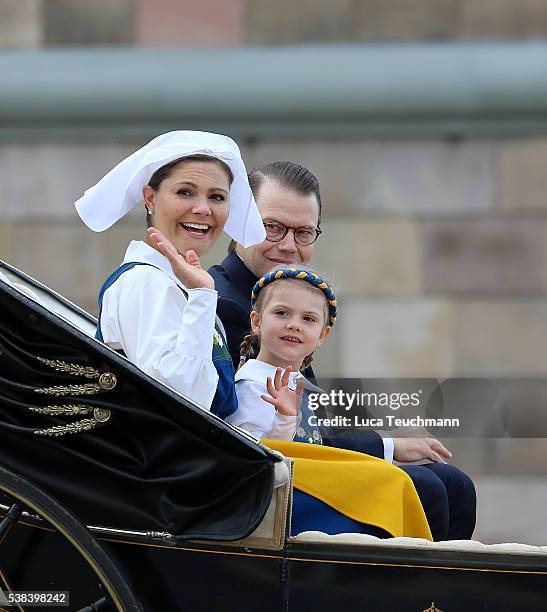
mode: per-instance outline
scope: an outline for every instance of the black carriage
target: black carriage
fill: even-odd
[[[431,611],[543,609],[547,590],[547,554],[541,548],[459,542],[433,543],[405,538],[379,540],[371,536],[351,534],[332,536],[313,532],[290,537],[292,480],[290,461],[140,371],[133,364],[94,339],[95,319],[57,294],[7,264],[0,262],[0,611],[40,605],[40,601],[21,600],[26,593],[69,592],[69,609],[262,611],[313,610]]]

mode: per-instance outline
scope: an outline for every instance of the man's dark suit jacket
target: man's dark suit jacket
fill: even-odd
[[[240,352],[239,347],[245,335],[250,331],[251,291],[258,279],[254,275],[244,264],[240,257],[233,251],[218,265],[213,266],[208,270],[215,282],[215,287],[218,293],[217,313],[226,330],[229,351],[236,369],[239,363]],[[323,435],[323,443],[330,446],[358,451],[384,459],[384,446],[380,435],[372,431],[359,431],[359,433],[341,432],[335,434]],[[310,367],[303,371],[304,376],[314,384],[315,378],[313,371]]]
[[[253,273],[249,271],[236,253],[232,252],[218,265],[213,266],[208,270],[215,282],[215,288],[218,292],[217,313],[225,328],[228,341],[228,346],[235,368],[239,365],[240,345],[244,337],[250,330],[251,292],[253,287],[257,280]]]

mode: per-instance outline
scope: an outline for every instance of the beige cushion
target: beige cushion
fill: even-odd
[[[526,555],[547,556],[547,546],[536,546],[515,543],[487,544],[472,540],[458,540],[438,542],[432,542],[422,539],[404,537],[381,539],[371,535],[350,533],[344,534],[330,535],[320,532],[302,532],[290,540],[308,543],[324,543],[336,545],[354,545],[373,546],[381,548],[412,549],[416,550],[469,552]]]

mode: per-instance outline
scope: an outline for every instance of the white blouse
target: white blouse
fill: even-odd
[[[266,386],[266,379],[275,375],[276,367],[264,362],[253,359],[249,359],[236,373],[236,392],[238,400],[238,407],[235,413],[229,416],[226,421],[243,429],[258,438],[265,438],[292,441],[301,420],[301,413],[297,416],[286,416],[279,413],[273,405],[261,399],[260,395],[269,395]],[[384,460],[393,463],[394,443],[393,439],[384,435],[382,439],[384,450]],[[289,379],[289,388],[295,390],[298,377],[302,375],[297,372],[291,372]]]
[[[301,420],[301,414],[294,416],[289,416],[279,413],[273,405],[263,400],[259,395],[269,395],[266,386],[266,379],[275,375],[276,367],[264,362],[253,359],[249,359],[235,374],[238,407],[235,413],[227,417],[226,421],[241,428],[257,438],[263,438],[292,441]],[[289,379],[289,388],[294,390],[296,386],[296,378],[302,376],[297,372],[291,372]]]
[[[173,273],[167,259],[160,253],[142,241],[132,241],[125,254],[124,262],[141,262],[151,264],[136,266],[123,273],[115,283],[104,293],[100,324],[105,344],[115,349],[122,348],[127,357],[146,373],[166,384],[209,411],[217,387],[218,375],[212,360],[213,337],[216,314],[217,292],[211,289],[201,288],[187,290],[188,301],[181,290],[183,286]]]

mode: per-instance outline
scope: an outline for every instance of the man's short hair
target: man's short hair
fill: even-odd
[[[315,195],[318,203],[319,212],[317,225],[319,230],[321,219],[321,213],[322,205],[319,184],[317,177],[310,171],[306,168],[298,164],[288,161],[278,161],[263,165],[259,165],[252,169],[248,174],[248,178],[251,189],[255,199],[257,201],[260,189],[266,180],[271,180],[281,187],[294,191],[299,194],[305,196],[311,194]],[[229,245],[228,250],[229,254],[235,250],[236,243],[233,239]]]

